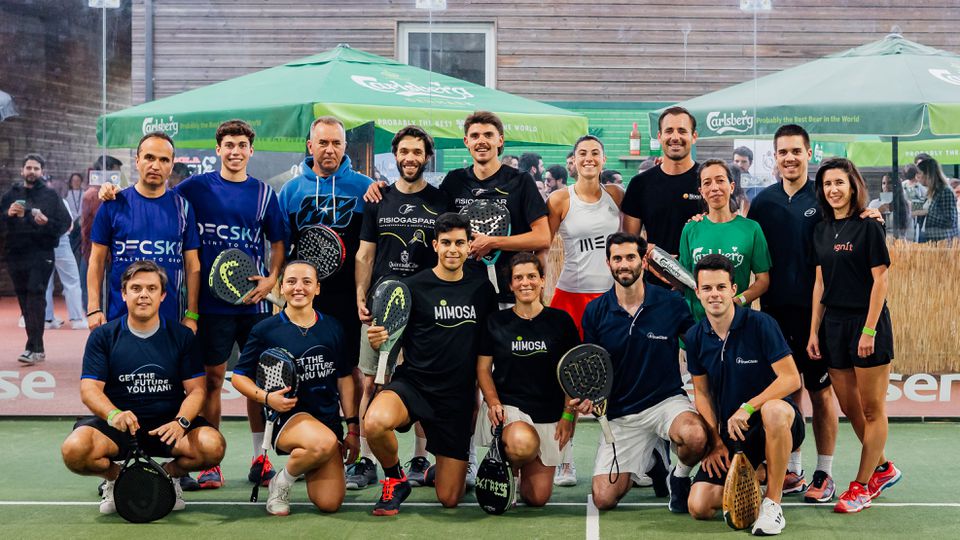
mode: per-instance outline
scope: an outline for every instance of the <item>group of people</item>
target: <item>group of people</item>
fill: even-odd
[[[593,411],[593,404],[566,397],[555,376],[558,359],[579,342],[599,344],[612,356],[613,386],[606,410],[617,446],[598,441],[592,480],[593,503],[611,510],[645,473],[677,456],[667,478],[670,510],[709,520],[721,506],[723,480],[735,448],[741,447],[766,480],[766,493],[754,534],[776,534],[784,529],[781,495],[800,492],[809,503],[835,499],[832,463],[838,428],[837,398],[863,446],[858,473],[835,504],[837,512],[860,512],[902,476],[884,454],[887,431],[884,398],[893,352],[892,328],[885,300],[888,258],[879,211],[867,209],[867,187],[854,164],[842,158],[825,161],[811,181],[809,136],[800,125],[782,125],[774,139],[781,180],[755,196],[746,217],[731,209],[734,174],[723,160],[693,161],[697,121],[686,109],[665,109],[657,126],[664,160],[633,178],[626,189],[600,181],[607,157],[601,140],[588,134],[576,140],[571,157],[576,180],[543,200],[530,173],[501,163],[505,129],[496,114],[478,111],[464,119],[464,141],[474,164],[449,173],[436,189],[422,175],[434,152],[433,139],[417,125],[400,129],[391,143],[401,178],[390,186],[352,171],[343,124],[334,117],[318,117],[311,126],[301,173],[278,193],[246,173],[256,134],[243,120],[225,121],[215,135],[222,169],[166,187],[174,159],[174,142],[162,132],[146,134],[137,149],[138,183],[124,190],[105,186],[93,228],[87,316],[93,329],[84,354],[81,397],[94,416],[79,420],[62,449],[69,470],[106,479],[101,512],[110,513],[118,459],[133,435],[156,455],[170,457],[165,469],[180,482],[194,470],[202,487],[222,486],[223,439],[217,431],[227,358],[235,343],[242,351],[231,382],[247,399],[253,451],[249,479],[269,484],[268,513],[289,514],[290,487],[302,475],[311,501],[322,511],[337,511],[347,488],[363,488],[384,476],[374,515],[396,515],[414,485],[432,485],[442,506],[456,507],[475,472],[475,447],[489,442],[491,426],[503,425],[504,453],[519,481],[519,496],[528,506],[548,505],[557,468],[570,461],[577,418]],[[368,302],[377,282],[402,278],[413,295],[410,318],[382,390],[373,385],[378,350],[390,335],[373,321]],[[256,289],[237,307],[214,298],[205,279],[217,254],[233,246],[249,254],[260,267]],[[320,224],[338,232],[349,256],[339,271],[321,282],[316,267],[299,253],[299,233]],[[299,390],[266,393],[253,382],[259,355],[271,347],[284,347],[301,363]],[[478,199],[492,199],[510,211],[510,235],[501,237],[479,234],[459,211]],[[647,261],[654,246],[673,254],[696,277],[696,290],[675,292]],[[806,430],[798,398],[804,386],[811,400],[818,461],[809,484],[798,452]],[[544,304],[544,255],[558,234],[565,250],[563,267],[550,306]],[[290,458],[278,472],[262,457],[264,406],[280,413],[272,446]],[[396,432],[417,431],[412,459],[402,466]],[[273,316],[264,298],[277,284],[286,306]],[[494,284],[479,258],[498,250]],[[693,403],[683,389],[682,369],[694,377]],[[101,304],[100,286],[109,263],[107,304]],[[14,202],[7,220],[27,220]]]

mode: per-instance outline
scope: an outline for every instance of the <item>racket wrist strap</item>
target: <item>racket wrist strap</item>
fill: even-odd
[[[572,422],[575,421],[575,416],[569,411],[565,410],[562,415],[562,419],[565,420]]]
[[[116,408],[107,413],[106,420],[108,424],[112,427],[113,427],[113,420],[116,416],[122,412],[120,409]]]
[[[751,405],[750,403],[746,402],[745,402],[741,404],[740,408],[744,410],[750,414],[751,416],[756,412],[756,408]]]
[[[195,321],[199,321],[199,314],[195,312],[189,310],[185,310],[184,315],[185,318],[191,319]]]
[[[875,337],[876,335],[876,330],[865,325],[862,329],[862,334],[866,335],[870,337]]]
[[[99,313],[103,313],[102,309],[95,309],[95,310],[88,312],[86,315],[88,318],[94,315]]]

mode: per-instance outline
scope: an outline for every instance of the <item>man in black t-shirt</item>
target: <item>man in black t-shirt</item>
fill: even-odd
[[[624,231],[638,236],[645,228],[649,251],[655,245],[674,255],[678,254],[682,230],[687,221],[694,215],[702,211],[702,197],[699,193],[698,165],[690,154],[697,139],[696,119],[683,107],[670,107],[660,115],[657,136],[663,150],[663,163],[635,176],[628,185],[622,205]],[[647,282],[663,286],[667,285],[652,273],[647,271]]]
[[[436,217],[448,210],[448,198],[438,189],[428,184],[422,174],[427,163],[434,155],[434,145],[431,136],[417,126],[408,126],[398,131],[392,142],[393,151],[401,177],[393,186],[383,188],[381,201],[367,205],[360,234],[360,245],[356,255],[356,300],[359,319],[363,324],[359,338],[360,361],[358,366],[363,374],[362,397],[360,403],[360,418],[364,416],[368,404],[373,395],[374,379],[377,370],[378,354],[370,346],[366,333],[373,318],[368,307],[375,287],[381,280],[405,278],[436,265],[437,256],[432,247]],[[377,481],[376,464],[370,459],[372,453],[361,430],[361,459],[347,471],[347,489],[360,489]],[[412,483],[419,486],[422,482],[428,465],[422,432],[418,426],[414,457],[408,472]],[[391,372],[401,348],[395,347],[391,354]]]
[[[199,415],[205,399],[205,371],[199,357],[191,353],[194,339],[193,333],[177,321],[166,321],[159,316],[159,308],[164,297],[167,279],[164,271],[152,261],[139,261],[130,265],[121,277],[122,296],[127,306],[127,315],[99,327],[91,332],[84,352],[80,392],[83,403],[95,415],[79,419],[61,448],[65,466],[76,474],[105,478],[100,513],[114,513],[113,485],[121,468],[114,460],[124,458],[129,450],[131,436],[136,438],[138,446],[150,455],[174,458],[162,466],[174,478],[219,464],[225,451],[225,441],[218,431]],[[177,496],[174,511],[185,508],[179,483],[174,483]]]
[[[420,421],[427,438],[427,449],[437,457],[435,481],[437,497],[444,507],[455,507],[464,491],[471,437],[472,417],[475,406],[477,341],[487,316],[496,309],[493,287],[484,274],[464,272],[464,263],[470,251],[470,225],[466,218],[458,214],[447,213],[437,217],[433,245],[438,255],[438,265],[404,280],[412,294],[412,310],[403,338],[404,363],[398,366],[392,381],[374,398],[364,418],[364,429],[369,445],[383,467],[385,475],[381,496],[373,511],[373,515],[395,515],[412,488],[399,463],[395,430],[407,431],[415,421]],[[376,350],[389,336],[382,325],[369,328],[370,345]]]

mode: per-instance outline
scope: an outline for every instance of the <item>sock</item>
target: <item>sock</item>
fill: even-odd
[[[360,448],[362,457],[366,457],[375,461],[376,460],[368,444],[366,437],[360,436]]]
[[[833,455],[822,455],[818,454],[817,459],[817,463],[816,470],[825,472],[828,475],[832,476],[832,467]]]
[[[264,432],[256,432],[252,433],[251,432],[253,444],[253,453],[254,459],[261,455],[262,451],[262,447],[264,439]]]
[[[413,456],[416,457],[427,457],[428,454],[426,448],[427,443],[427,439],[424,437],[415,436]],[[475,456],[475,450],[474,453]]]
[[[280,479],[282,483],[289,485],[293,485],[296,481],[296,477],[290,474],[286,467],[283,467],[275,478],[275,479]]]
[[[788,472],[793,472],[799,475],[802,471],[801,455],[801,451],[797,450],[799,451],[791,452],[787,468]]]
[[[573,448],[574,440],[572,437],[567,444],[563,451],[562,460],[562,464],[571,464],[573,461]]]
[[[690,474],[693,468],[678,461],[675,468],[673,475],[680,478],[689,478]]]
[[[876,467],[875,471],[878,472],[882,472],[880,473],[886,472],[889,468],[889,461],[888,461],[883,464],[877,467]]]
[[[469,453],[469,463],[473,464],[477,464],[476,448],[472,443],[472,438]]]
[[[403,473],[399,461],[393,466],[388,467],[383,465],[384,475],[389,478],[399,479],[403,477]]]

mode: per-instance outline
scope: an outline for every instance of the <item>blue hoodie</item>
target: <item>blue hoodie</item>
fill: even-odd
[[[345,155],[338,170],[330,177],[319,177],[312,168],[314,161],[313,157],[306,157],[301,165],[301,174],[284,185],[279,194],[279,202],[282,211],[287,217],[291,233],[291,257],[297,258],[297,244],[300,229],[313,225],[325,225],[337,232],[343,241],[346,255],[343,265],[339,271],[325,280],[323,285],[324,293],[319,310],[331,313],[339,313],[333,309],[323,309],[328,305],[333,307],[335,303],[348,299],[350,308],[355,316],[356,310],[355,305],[354,260],[359,244],[359,239],[365,205],[362,196],[373,181],[367,176],[352,170],[350,158]]]

